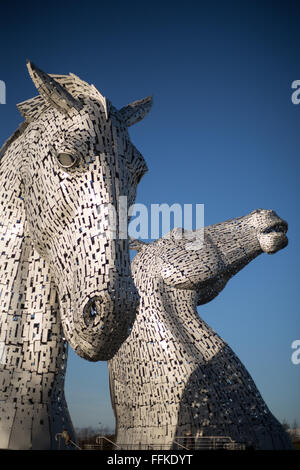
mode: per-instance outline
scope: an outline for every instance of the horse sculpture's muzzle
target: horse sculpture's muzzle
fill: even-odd
[[[100,292],[89,298],[79,310],[76,316],[81,317],[80,322],[74,324],[75,328],[76,344],[74,349],[79,356],[91,361],[107,360],[111,359],[118,350],[121,344],[126,340],[130,333],[134,322],[139,301],[138,295],[132,279],[128,278],[121,278],[118,283],[118,287],[113,289],[112,292],[106,291]],[[75,327],[80,324],[80,330]]]

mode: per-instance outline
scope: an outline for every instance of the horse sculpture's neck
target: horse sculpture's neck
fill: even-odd
[[[18,162],[11,164],[12,150],[8,149],[1,162],[0,191],[1,218],[0,223],[0,365],[1,376],[0,403],[0,448],[21,449],[37,448],[38,449],[56,447],[55,432],[61,432],[64,426],[73,432],[64,396],[64,378],[67,355],[67,344],[63,341],[56,292],[47,263],[41,258],[34,248],[29,237],[26,233],[26,223],[23,204],[17,172]]]
[[[155,448],[171,449],[176,433],[181,399],[189,379],[200,364],[211,360],[225,345],[224,341],[198,317],[196,308],[197,292],[166,287],[162,281],[151,275],[143,278],[145,266],[149,267],[149,260],[146,253],[142,253],[138,262],[134,261],[133,276],[136,281],[140,298],[140,307],[131,335],[121,347],[113,359],[108,362],[112,403],[116,419],[117,431],[117,442],[122,448],[129,449],[140,448],[147,449],[149,444]],[[188,430],[185,426],[179,434],[183,435]]]

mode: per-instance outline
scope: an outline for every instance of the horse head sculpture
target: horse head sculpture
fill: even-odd
[[[128,243],[126,232],[128,221],[126,207],[134,202],[138,183],[147,169],[144,159],[130,141],[128,128],[147,114],[151,107],[151,97],[130,104],[119,111],[95,88],[74,75],[48,75],[28,62],[28,71],[40,95],[17,105],[25,120],[0,149],[0,368],[1,376],[0,399],[0,448],[19,449],[57,449],[64,444],[59,441],[63,429],[67,430],[72,440],[76,440],[64,393],[64,382],[67,359],[67,340],[78,355],[89,360],[105,360],[113,356],[128,335],[135,316],[139,298],[131,277]]]
[[[129,206],[134,202],[138,183],[148,168],[142,156],[130,141],[128,127],[142,119],[150,110],[152,101],[151,97],[130,104],[118,111],[93,85],[87,84],[75,75],[48,75],[28,61],[28,69],[39,96],[19,104],[18,108],[25,118],[24,122],[2,149],[1,171],[9,207],[3,207],[1,221],[5,224],[8,216],[15,221],[19,236],[27,232],[39,255],[48,263],[57,289],[64,335],[77,354],[88,360],[106,360],[112,357],[127,336],[135,317],[138,296],[130,275],[128,240],[119,236],[117,227],[114,237],[106,235],[110,232],[109,208],[113,206],[118,214],[119,197],[123,197]]]
[[[288,227],[287,223],[272,210],[257,209],[247,215],[216,224],[211,225],[197,231],[185,231],[181,237],[176,242],[177,259],[175,264],[172,258],[172,251],[163,253],[163,269],[161,274],[165,284],[177,288],[195,290],[198,294],[198,305],[205,304],[217,296],[224,288],[229,280],[250,262],[262,253],[273,254],[282,249],[289,243],[286,234]],[[176,241],[176,230],[180,235],[183,229],[176,229],[169,236]]]
[[[130,246],[138,251],[132,262],[132,274],[141,299],[139,309],[132,333],[109,362],[110,386],[111,396],[117,424],[117,444],[124,449],[140,448],[167,449],[201,445],[201,435],[208,443],[211,436],[221,436],[218,445],[222,444],[222,436],[226,436],[227,442],[235,448],[247,444],[259,449],[291,449],[292,445],[283,428],[267,407],[253,380],[239,359],[222,338],[199,317],[196,307],[212,300],[223,290],[229,280],[256,257],[264,252],[269,254],[275,253],[287,245],[287,223],[273,211],[258,209],[243,217],[233,219],[194,231],[174,230],[149,245],[135,240]]]

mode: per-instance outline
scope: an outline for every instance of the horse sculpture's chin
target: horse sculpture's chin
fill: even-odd
[[[286,235],[287,229],[288,228],[286,223],[282,221],[272,225],[266,228],[258,234],[258,238],[261,248],[265,253],[269,254],[273,254],[287,246],[288,242],[288,239]]]

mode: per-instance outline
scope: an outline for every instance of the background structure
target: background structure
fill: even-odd
[[[205,203],[205,225],[245,214],[256,208],[273,209],[289,222],[289,247],[267,261],[260,257],[235,278],[215,301],[201,309],[201,315],[233,349],[248,369],[271,410],[279,420],[300,421],[299,391],[300,385],[300,365],[293,365],[291,343],[300,337],[299,304],[299,249],[296,236],[299,231],[299,147],[300,105],[294,105],[291,100],[293,80],[300,80],[298,2],[262,1],[170,2],[115,1],[111,4],[87,0],[83,3],[67,1],[63,3],[54,0],[49,2],[30,1],[23,5],[1,4],[0,50],[1,54],[0,79],[6,82],[6,105],[0,105],[0,143],[12,134],[21,120],[15,105],[34,95],[35,90],[25,68],[25,59],[29,58],[45,71],[65,74],[71,72],[92,83],[118,107],[149,94],[154,95],[154,106],[148,118],[130,130],[132,140],[145,157],[150,170],[139,186],[137,202],[149,205],[153,203]],[[71,416],[76,427],[115,425],[110,405],[106,363],[94,364],[85,362],[70,351],[66,390]]]

